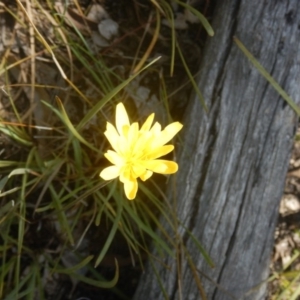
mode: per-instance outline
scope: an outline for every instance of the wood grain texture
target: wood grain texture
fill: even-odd
[[[261,284],[268,276],[274,230],[277,220],[279,202],[282,194],[297,118],[284,101],[251,64],[234,43],[232,37],[237,36],[292,98],[299,104],[300,100],[300,2],[296,0],[285,1],[237,0],[217,0],[213,16],[212,25],[216,33],[215,37],[209,38],[205,46],[198,81],[198,85],[203,93],[209,108],[208,115],[203,110],[196,96],[191,97],[187,111],[182,135],[184,147],[179,155],[180,170],[176,178],[177,184],[176,194],[180,218],[200,241],[216,264],[214,270],[209,267],[188,235],[182,230],[183,237],[198,269],[211,278],[202,277],[202,283],[209,299],[265,299],[266,284]],[[166,270],[162,265],[156,265],[169,299],[190,299],[201,299],[187,262],[183,259],[181,274],[178,275],[175,261],[168,257],[165,261],[172,269]],[[150,266],[143,275],[134,299],[165,299]],[[178,277],[182,283],[182,292],[178,291]],[[171,198],[173,188],[170,184],[169,194]],[[216,283],[224,288],[219,289]]]

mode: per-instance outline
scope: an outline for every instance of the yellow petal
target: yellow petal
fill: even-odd
[[[142,132],[144,133],[139,132],[138,137],[135,143],[135,145],[133,149],[132,155],[137,156],[137,155],[141,155],[145,152],[148,152],[149,148],[151,151],[151,145],[154,135],[149,132]]]
[[[124,160],[119,154],[114,151],[110,150],[108,150],[104,155],[111,163],[115,165],[122,166],[124,164]]]
[[[159,157],[163,156],[173,151],[174,147],[173,145],[166,145],[161,147],[160,147],[153,150],[148,153],[147,154],[147,158],[150,160],[155,159]]]
[[[153,146],[158,147],[164,145],[168,142],[181,130],[183,126],[182,124],[178,122],[176,122],[169,124],[159,135],[155,140],[155,141],[153,144]]]
[[[108,167],[102,170],[102,171],[99,176],[103,179],[106,180],[111,180],[117,178],[119,175],[120,168],[119,168],[115,166],[111,166],[109,167]]]
[[[130,129],[130,126],[128,125],[124,125],[122,128],[122,135],[127,138],[129,129]]]
[[[145,122],[142,126],[140,131],[149,131],[153,122],[155,114],[153,113],[150,115],[149,116]]]
[[[145,181],[150,178],[153,174],[153,172],[148,170],[146,172],[140,176],[141,180]]]
[[[161,132],[161,125],[157,122],[156,122],[151,129],[150,132],[156,135],[159,135]]]
[[[128,144],[132,145],[130,146],[131,150],[133,150],[135,144],[138,138],[139,128],[139,126],[137,122],[133,122],[135,123],[132,123],[129,129],[128,134]]]
[[[137,178],[139,177],[146,172],[146,171],[145,167],[144,167],[140,165],[135,165],[132,167],[133,175],[133,176]]]
[[[120,136],[118,140],[118,150],[117,152],[121,155],[125,157],[127,154],[128,156],[128,152],[130,149],[130,144],[128,144],[127,138],[123,136]]]
[[[178,168],[178,166],[176,162],[165,160],[151,160],[147,161],[141,162],[142,165],[149,170],[155,172],[155,173],[166,174],[171,174],[177,172]]]
[[[105,130],[104,134],[108,140],[114,150],[118,152],[118,145],[119,135],[116,129],[113,125],[108,122],[107,121],[106,132]]]
[[[120,181],[124,183],[127,181],[130,181],[132,176],[131,172],[131,168],[129,166],[125,165],[120,169]]]
[[[133,200],[136,196],[136,195],[138,188],[138,184],[136,179],[134,178],[131,179],[131,180],[124,182],[124,188],[126,197],[130,200]]]
[[[124,106],[123,103],[119,103],[116,107],[116,127],[120,135],[124,134],[123,133],[123,126],[130,126],[130,124],[129,120],[128,115]]]

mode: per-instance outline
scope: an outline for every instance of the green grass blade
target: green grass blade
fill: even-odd
[[[0,181],[0,193],[1,193],[7,183],[9,179],[9,177],[8,176],[4,176]]]
[[[168,255],[172,256],[173,258],[174,254],[173,252],[170,248],[165,241],[154,232],[151,227],[147,226],[140,218],[132,208],[129,204],[130,203],[125,202],[124,205],[124,210],[125,208],[127,214],[134,220],[138,227],[139,228],[149,235],[157,244],[158,245],[168,253]]]
[[[110,92],[92,108],[85,116],[78,125],[77,128],[78,131],[82,129],[86,123],[88,123],[103,107],[106,104],[113,98],[123,89],[136,77],[142,72],[148,68],[160,59],[160,57],[158,57],[151,62],[139,71],[126,80],[124,81],[115,88]]]
[[[96,261],[95,266],[96,267],[98,266],[104,257],[107,252],[108,249],[112,242],[118,228],[121,217],[122,212],[123,208],[123,199],[117,199],[119,200],[117,204],[117,210],[114,222],[110,232],[102,249]]]
[[[290,299],[291,300],[297,300],[297,299],[299,300],[300,294],[300,285],[298,285],[298,286],[292,295]],[[299,283],[300,273],[299,271],[298,281]]]
[[[22,164],[22,163],[15,161],[10,161],[6,160],[8,161],[0,161],[0,168],[10,167],[14,166],[18,166],[18,165]]]
[[[66,274],[71,275],[75,272],[76,272],[84,267],[92,260],[94,256],[92,255],[90,255],[84,259],[78,264],[72,267],[68,268],[57,268],[53,269],[53,272],[59,273],[63,273]]]
[[[97,152],[100,151],[88,142],[80,135],[71,122],[62,104],[61,100],[57,97],[56,98],[57,102],[60,109],[60,111],[59,111],[56,109],[50,104],[44,101],[42,101],[43,104],[51,109],[63,122],[66,126],[67,128],[73,135],[75,137],[81,142],[91,149]]]
[[[184,67],[187,74],[195,91],[199,98],[201,104],[207,113],[208,111],[208,109],[205,103],[204,97],[203,96],[198,87],[197,83],[196,83],[194,78],[190,71],[188,66],[187,66],[186,62],[179,45],[178,46],[178,42],[177,45],[177,49]]]
[[[213,29],[207,20],[204,16],[204,15],[200,13],[200,12],[190,5],[186,3],[176,0],[175,1],[175,2],[184,7],[191,12],[196,16],[197,16],[200,21],[201,22],[203,26],[206,30],[209,36],[214,36],[214,31]]]
[[[50,184],[49,187],[50,193],[51,191],[53,207],[55,208],[57,218],[61,227],[61,231],[66,234],[71,245],[74,245],[74,241],[70,227],[67,216],[61,203],[60,198],[52,184]]]
[[[117,284],[119,277],[119,270],[117,262],[116,264],[116,272],[114,278],[110,281],[101,281],[93,279],[80,275],[76,273],[70,274],[70,276],[80,281],[96,287],[103,288],[112,288]]]
[[[240,49],[256,68],[261,74],[273,87],[283,98],[289,105],[297,114],[299,117],[300,115],[300,109],[299,107],[292,99],[281,87],[275,80],[268,72],[254,57],[247,49],[238,38],[234,37],[233,39],[234,41]]]
[[[19,216],[18,231],[18,237],[17,246],[18,256],[16,269],[15,276],[15,281],[17,290],[18,292],[19,287],[20,273],[22,252],[24,236],[25,231],[26,209],[26,189],[28,176],[27,172],[25,172],[22,179],[22,182],[20,194]],[[36,149],[37,148],[32,148],[28,156],[28,157],[26,164],[27,169],[31,163],[35,153]]]
[[[195,244],[199,250],[200,254],[201,253],[205,260],[212,269],[213,267],[214,269],[215,265],[213,261],[208,254],[204,248],[200,243],[188,229],[181,223],[181,224],[192,240]]]

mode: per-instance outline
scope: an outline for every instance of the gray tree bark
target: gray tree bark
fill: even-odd
[[[279,203],[283,190],[287,167],[297,122],[296,115],[269,83],[263,78],[233,42],[233,36],[237,36],[296,102],[300,104],[300,1],[296,0],[285,1],[275,0],[216,0],[212,23],[215,33],[215,37],[207,39],[200,68],[201,72],[197,83],[203,93],[210,112],[205,114],[196,96],[191,97],[184,122],[183,145],[178,161],[180,168],[176,178],[177,190],[178,216],[205,248],[215,263],[215,269],[210,268],[189,236],[182,229],[182,237],[197,267],[201,271],[200,278],[208,299],[265,299],[268,273]],[[180,275],[173,259],[167,257],[164,262],[170,269],[161,264],[156,265],[157,271],[161,278],[167,295],[163,294],[151,266],[147,267],[136,292],[135,299],[201,299],[198,289],[187,261],[183,259]],[[178,289],[178,279],[181,279],[181,289]],[[173,187],[169,186],[169,196]]]

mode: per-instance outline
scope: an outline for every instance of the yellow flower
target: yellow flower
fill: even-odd
[[[168,142],[180,131],[183,125],[178,122],[171,123],[162,131],[161,126],[157,121],[152,127],[154,116],[154,112],[150,115],[139,130],[139,124],[135,122],[131,124],[130,123],[126,110],[123,104],[119,103],[116,108],[116,128],[108,122],[106,128],[105,135],[112,147],[114,151],[108,150],[104,155],[113,165],[106,168],[100,173],[100,177],[106,180],[111,180],[118,177],[124,185],[125,194],[129,200],[133,200],[136,196],[138,188],[137,177],[144,181],[150,178],[153,174],[153,172],[163,174],[171,174],[177,172],[179,166],[175,162],[166,160],[156,159],[169,153],[174,149],[174,145],[164,145]]]

